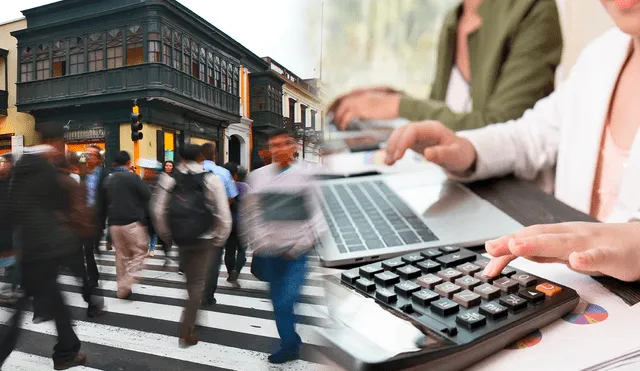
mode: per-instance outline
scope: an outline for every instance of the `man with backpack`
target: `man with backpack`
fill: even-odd
[[[182,154],[182,160],[170,176],[164,173],[160,176],[152,204],[152,211],[156,232],[164,241],[174,241],[178,246],[186,277],[189,298],[185,305],[179,336],[181,346],[189,346],[197,344],[198,340],[195,331],[196,317],[202,301],[207,273],[216,251],[222,250],[231,230],[232,220],[228,200],[222,183],[216,175],[204,171],[202,163],[204,159],[201,153],[201,146],[187,143]],[[220,261],[214,261],[212,268],[219,265]]]
[[[116,252],[116,267],[117,297],[121,299],[128,299],[132,292],[132,286],[136,279],[134,275],[142,269],[149,244],[149,237],[146,224],[147,220],[148,205],[151,195],[150,189],[139,176],[131,171],[131,162],[130,155],[125,151],[120,151],[114,157],[115,167],[105,180],[103,200],[106,204],[107,215],[110,232]]]

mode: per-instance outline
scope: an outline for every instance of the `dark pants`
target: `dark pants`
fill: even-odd
[[[58,336],[58,342],[54,347],[53,360],[56,365],[73,360],[79,351],[81,344],[74,331],[70,321],[71,315],[64,303],[60,288],[57,281],[58,267],[77,258],[71,257],[65,257],[41,261],[31,262],[22,264],[22,280],[26,295],[19,300],[16,312],[9,321],[9,330],[0,343],[0,364],[4,362],[16,346],[19,333],[19,325],[22,315],[28,304],[28,297],[33,297],[35,301],[45,306],[46,312],[50,314],[55,321]]]
[[[198,311],[201,305],[203,295],[209,267],[210,256],[213,252],[212,240],[200,240],[198,243],[191,246],[180,246],[180,254],[184,263],[185,272],[187,283],[187,289],[189,298],[185,303],[185,308],[181,325],[180,336],[184,338],[191,336],[195,326]]]
[[[270,283],[270,288],[271,298],[274,310],[274,315],[277,328],[281,341],[281,349],[288,351],[297,352],[301,344],[301,340],[296,332],[295,327],[296,320],[294,312],[294,306],[299,299],[301,290],[304,282],[306,270],[306,255],[294,260],[290,260],[280,257],[265,257],[264,262],[263,271],[265,280]]]
[[[222,261],[223,247],[213,247],[213,251],[211,255],[210,264],[208,271],[208,276],[206,284],[205,293],[205,300],[211,300],[214,296],[217,289],[218,281]]]
[[[236,227],[234,222],[234,226],[228,239],[225,245],[225,255],[224,259],[228,274],[235,270],[238,274],[244,266],[246,262],[246,250],[241,244],[240,240],[238,236]]]
[[[92,285],[97,286],[99,279],[99,273],[94,253],[98,249],[100,242],[100,238],[91,238],[93,239],[88,239],[83,242],[84,258],[86,262],[86,269],[87,277],[89,281]]]

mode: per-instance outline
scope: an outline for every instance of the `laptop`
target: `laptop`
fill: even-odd
[[[460,183],[447,179],[439,168],[434,166],[434,170],[414,171],[406,173],[373,175],[324,180],[319,183],[320,201],[329,231],[321,237],[317,247],[317,251],[325,266],[334,267],[377,261],[432,247],[440,248],[452,245],[466,247],[482,245],[486,241],[517,231],[523,226],[499,209],[477,195]]]

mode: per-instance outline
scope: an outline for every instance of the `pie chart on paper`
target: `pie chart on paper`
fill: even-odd
[[[576,308],[573,312],[566,315],[562,318],[566,321],[573,324],[584,325],[600,323],[608,318],[608,312],[602,307],[592,303],[581,302]]]

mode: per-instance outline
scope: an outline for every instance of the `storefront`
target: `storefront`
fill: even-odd
[[[94,128],[96,129],[91,129],[71,131],[65,133],[66,151],[75,153],[78,155],[80,164],[85,164],[88,158],[88,154],[87,150],[89,146],[97,146],[101,148],[101,154],[104,156],[106,148],[105,141],[104,128]]]

